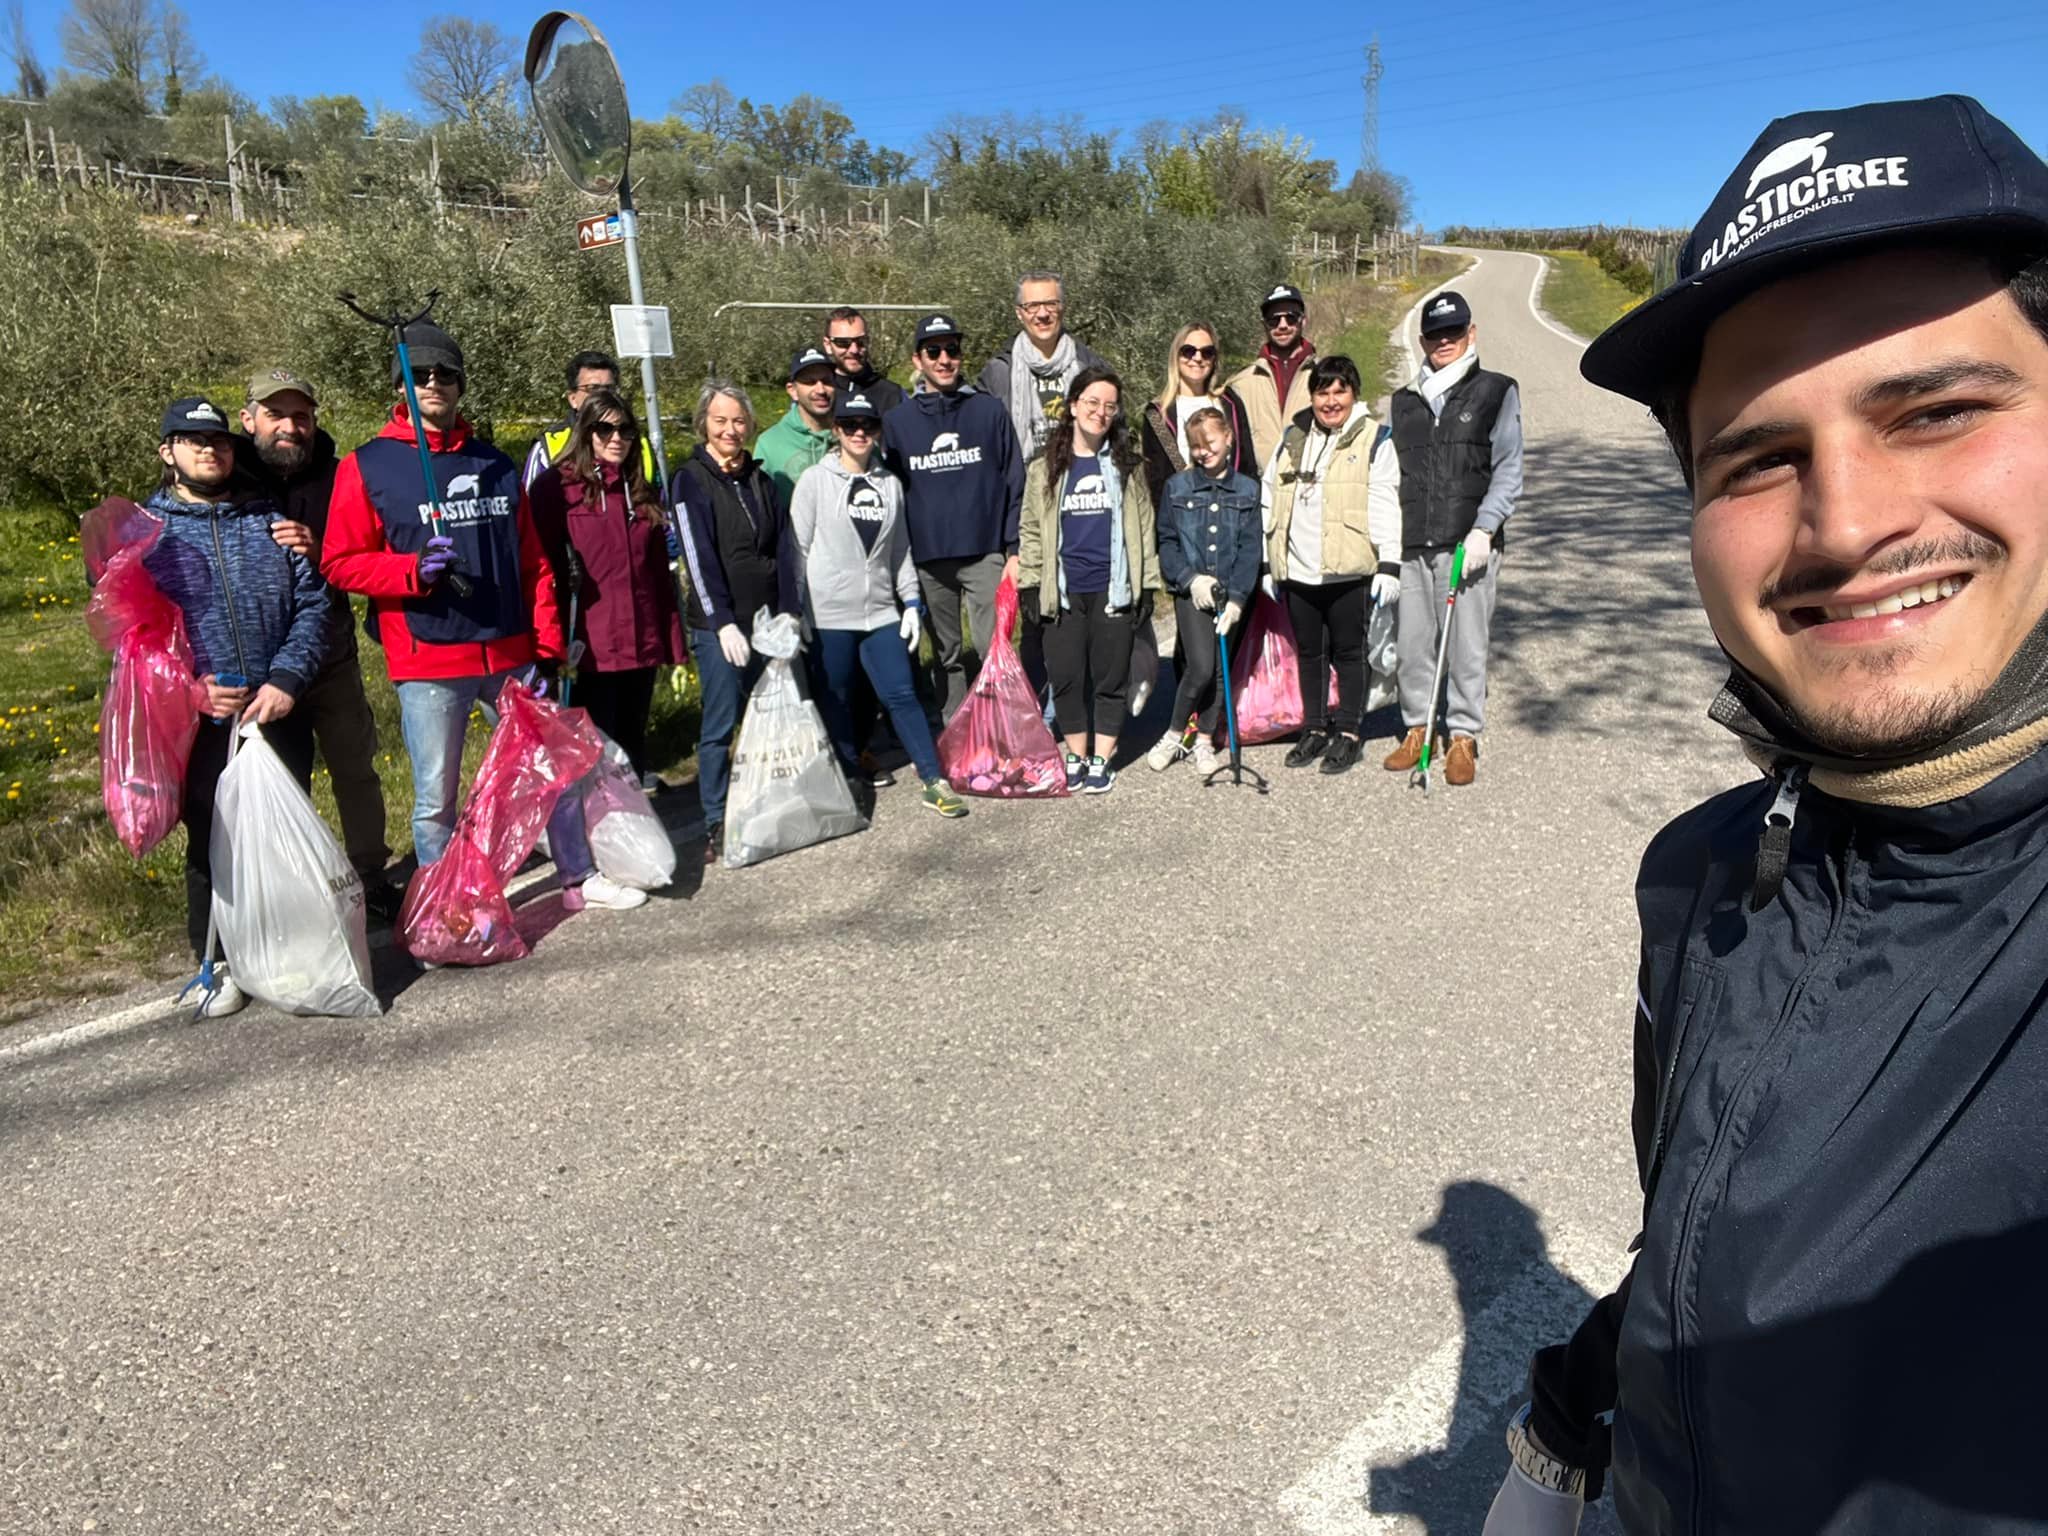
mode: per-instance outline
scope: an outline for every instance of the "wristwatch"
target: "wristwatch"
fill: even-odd
[[[1525,1404],[1514,1416],[1507,1431],[1506,1440],[1515,1466],[1540,1487],[1561,1494],[1583,1498],[1586,1480],[1586,1470],[1573,1467],[1549,1455],[1537,1447],[1527,1427],[1533,1404]]]

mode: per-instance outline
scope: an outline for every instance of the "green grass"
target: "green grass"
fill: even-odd
[[[1577,251],[1558,250],[1543,252],[1550,266],[1539,296],[1542,308],[1561,324],[1581,336],[1591,340],[1639,302],[1640,298],[1607,274],[1592,257]]]
[[[1357,365],[1368,402],[1402,381],[1390,377],[1390,370],[1403,363],[1402,350],[1391,341],[1391,329],[1400,322],[1419,294],[1452,278],[1471,264],[1463,257],[1424,252],[1418,275],[1382,285],[1364,281],[1327,286],[1311,300],[1313,325],[1325,303],[1337,308],[1340,329],[1330,344],[1317,343],[1321,355],[1347,355]],[[1319,337],[1324,333],[1311,328],[1311,335]]]

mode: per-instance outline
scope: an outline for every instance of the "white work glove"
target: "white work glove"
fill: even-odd
[[[1372,579],[1370,593],[1371,601],[1377,605],[1394,605],[1398,603],[1401,590],[1400,577],[1389,574],[1375,574]]]
[[[1234,601],[1227,601],[1215,622],[1216,632],[1221,635],[1232,629],[1241,615],[1240,605]]]
[[[1269,572],[1260,578],[1260,589],[1268,599],[1278,601],[1277,588],[1273,576]]]
[[[1463,542],[1464,555],[1463,576],[1466,581],[1474,580],[1485,573],[1492,551],[1492,536],[1486,531],[1476,527],[1468,533]]]
[[[728,623],[717,632],[721,652],[727,662],[736,669],[744,669],[750,662],[752,654],[749,643],[737,625]]]
[[[899,627],[899,633],[909,651],[914,654],[919,648],[921,633],[921,623],[918,610],[914,607],[909,607],[904,610]]]
[[[1196,607],[1204,611],[1214,610],[1218,583],[1215,577],[1204,574],[1195,576],[1191,581],[1189,590],[1191,600]]]
[[[1491,1505],[1481,1536],[1576,1536],[1585,1506],[1579,1495],[1557,1493],[1539,1485],[1511,1463],[1507,1476]]]

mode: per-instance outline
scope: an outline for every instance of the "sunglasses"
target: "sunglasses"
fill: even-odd
[[[841,432],[848,436],[873,436],[881,430],[879,421],[869,418],[841,419],[837,424]]]
[[[1212,361],[1218,356],[1218,348],[1214,345],[1199,347],[1189,344],[1183,344],[1178,351],[1182,360],[1197,361]]]
[[[592,439],[599,441],[609,441],[616,437],[631,439],[637,435],[633,428],[622,423],[610,422],[597,422],[591,429]]]
[[[1449,329],[1435,330],[1424,333],[1423,339],[1426,346],[1432,347],[1454,343],[1462,339],[1466,333],[1466,327],[1459,327]]]
[[[1303,319],[1303,312],[1288,310],[1268,314],[1265,318],[1265,324],[1269,330],[1284,325],[1299,327]]]
[[[845,337],[829,336],[826,339],[827,344],[837,350],[865,349],[868,345],[868,337],[863,335]]]
[[[963,355],[962,345],[956,341],[946,341],[926,344],[920,347],[921,354],[927,358],[934,359],[941,357],[957,359]]]
[[[415,385],[460,386],[464,377],[459,371],[438,365],[431,365],[423,369],[414,370]]]

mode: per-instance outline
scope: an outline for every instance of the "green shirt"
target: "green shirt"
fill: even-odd
[[[833,435],[829,430],[817,431],[807,425],[798,407],[793,402],[784,418],[762,433],[753,450],[778,488],[785,511],[790,506],[796,481],[809,469],[819,462],[833,446]]]

